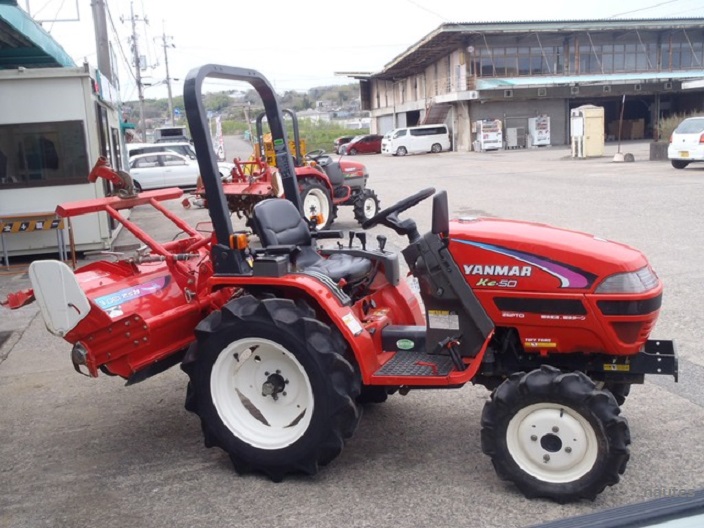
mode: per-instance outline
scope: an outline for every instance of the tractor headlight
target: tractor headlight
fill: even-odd
[[[596,288],[595,292],[603,294],[616,294],[643,293],[656,287],[658,283],[658,277],[650,267],[646,266],[638,271],[614,274],[603,280],[600,285]]]

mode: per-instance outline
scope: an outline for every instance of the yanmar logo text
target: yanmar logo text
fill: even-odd
[[[469,275],[498,276],[505,277],[530,277],[532,272],[532,266],[511,266],[489,265],[468,265],[464,264],[464,274]]]

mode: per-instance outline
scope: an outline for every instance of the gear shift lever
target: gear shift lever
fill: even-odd
[[[384,251],[385,246],[387,242],[387,237],[384,235],[379,234],[381,235],[377,235],[378,247],[379,251],[383,253]]]

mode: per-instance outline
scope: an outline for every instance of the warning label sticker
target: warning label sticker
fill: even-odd
[[[363,329],[362,325],[360,323],[356,317],[351,313],[347,313],[342,319],[345,324],[352,333],[356,336],[362,333]]]
[[[440,329],[459,330],[459,318],[457,313],[453,311],[443,310],[428,310],[428,324],[429,328]]]

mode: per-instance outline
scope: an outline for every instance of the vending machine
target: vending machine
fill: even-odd
[[[532,146],[546,146],[550,145],[550,117],[546,115],[541,115],[528,119],[529,138],[530,144]]]
[[[503,145],[503,141],[502,124],[501,120],[495,119],[483,119],[475,122],[476,141],[474,143],[474,149],[479,151],[496,150],[501,149]]]

